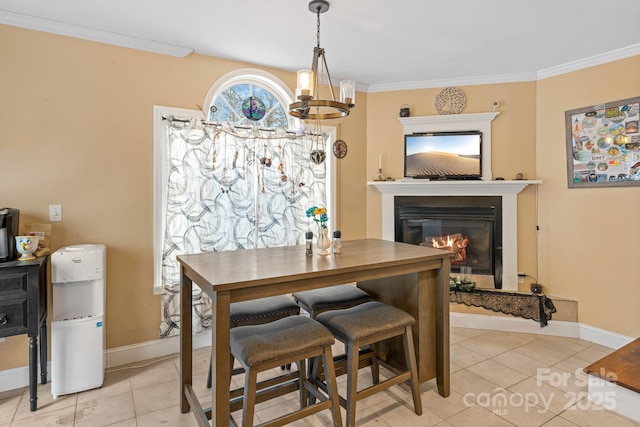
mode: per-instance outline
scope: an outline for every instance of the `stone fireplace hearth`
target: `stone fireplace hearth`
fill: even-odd
[[[502,276],[501,285],[504,290],[518,291],[517,265],[517,195],[529,185],[542,183],[537,180],[488,181],[433,181],[411,180],[412,181],[368,182],[382,194],[382,239],[396,241],[395,197],[417,196],[415,197],[446,196],[454,197],[459,196],[494,197],[499,196],[502,202],[501,211],[501,224],[495,224],[501,228],[502,242]],[[489,276],[491,280],[484,280],[482,286],[487,287],[493,287],[493,276]],[[476,278],[482,282],[481,277]]]

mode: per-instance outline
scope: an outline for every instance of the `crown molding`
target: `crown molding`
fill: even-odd
[[[453,86],[464,86],[490,84],[508,83],[530,81],[535,81],[537,77],[535,72],[529,73],[522,73],[482,76],[477,76],[456,78],[419,81],[369,85],[369,93],[378,92],[421,89],[432,88],[437,88]]]
[[[13,26],[51,33],[125,47],[140,50],[182,58],[187,56],[193,52],[193,49],[120,34],[56,21],[42,19],[26,15],[13,13],[5,11],[0,11],[0,23]]]
[[[601,54],[578,60],[569,62],[558,66],[548,68],[537,72],[537,80],[540,80],[551,77],[564,74],[575,71],[619,60],[638,55],[640,54],[640,43],[639,43]]]

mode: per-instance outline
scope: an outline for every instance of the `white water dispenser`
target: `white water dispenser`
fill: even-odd
[[[52,254],[51,260],[52,304],[51,389],[53,397],[99,387],[103,384],[106,361],[104,350],[106,340],[104,323],[105,319],[106,273],[106,250],[104,245],[85,244],[63,247]]]

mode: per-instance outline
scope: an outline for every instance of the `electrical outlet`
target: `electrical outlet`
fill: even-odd
[[[49,221],[53,222],[57,222],[62,221],[62,206],[60,205],[49,205]]]

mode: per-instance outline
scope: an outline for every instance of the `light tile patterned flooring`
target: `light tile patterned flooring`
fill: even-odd
[[[601,426],[624,426],[637,427],[638,423],[591,404],[586,398],[587,384],[581,369],[612,351],[608,348],[578,339],[460,328],[451,328],[451,396],[445,399],[439,396],[433,380],[422,385],[423,416],[417,417],[413,411],[410,394],[405,386],[394,387],[358,403],[357,426],[436,426],[440,427],[485,426],[544,426],[548,427]],[[177,356],[109,370],[102,388],[52,399],[49,385],[39,385],[38,411],[30,413],[28,387],[0,394],[0,427],[46,426],[135,427],[158,426],[172,427],[197,425],[193,414],[181,414],[179,410],[179,360]],[[257,405],[256,421],[267,420],[297,405],[297,395],[293,393],[280,399]],[[194,352],[194,387],[201,401],[211,395],[205,387],[209,350],[201,349]],[[301,426],[325,426],[330,424],[330,416],[326,411],[295,424]],[[360,384],[370,383],[369,370],[361,370]],[[339,381],[340,389],[344,391],[344,376]],[[233,381],[239,385],[242,378],[234,377]]]

